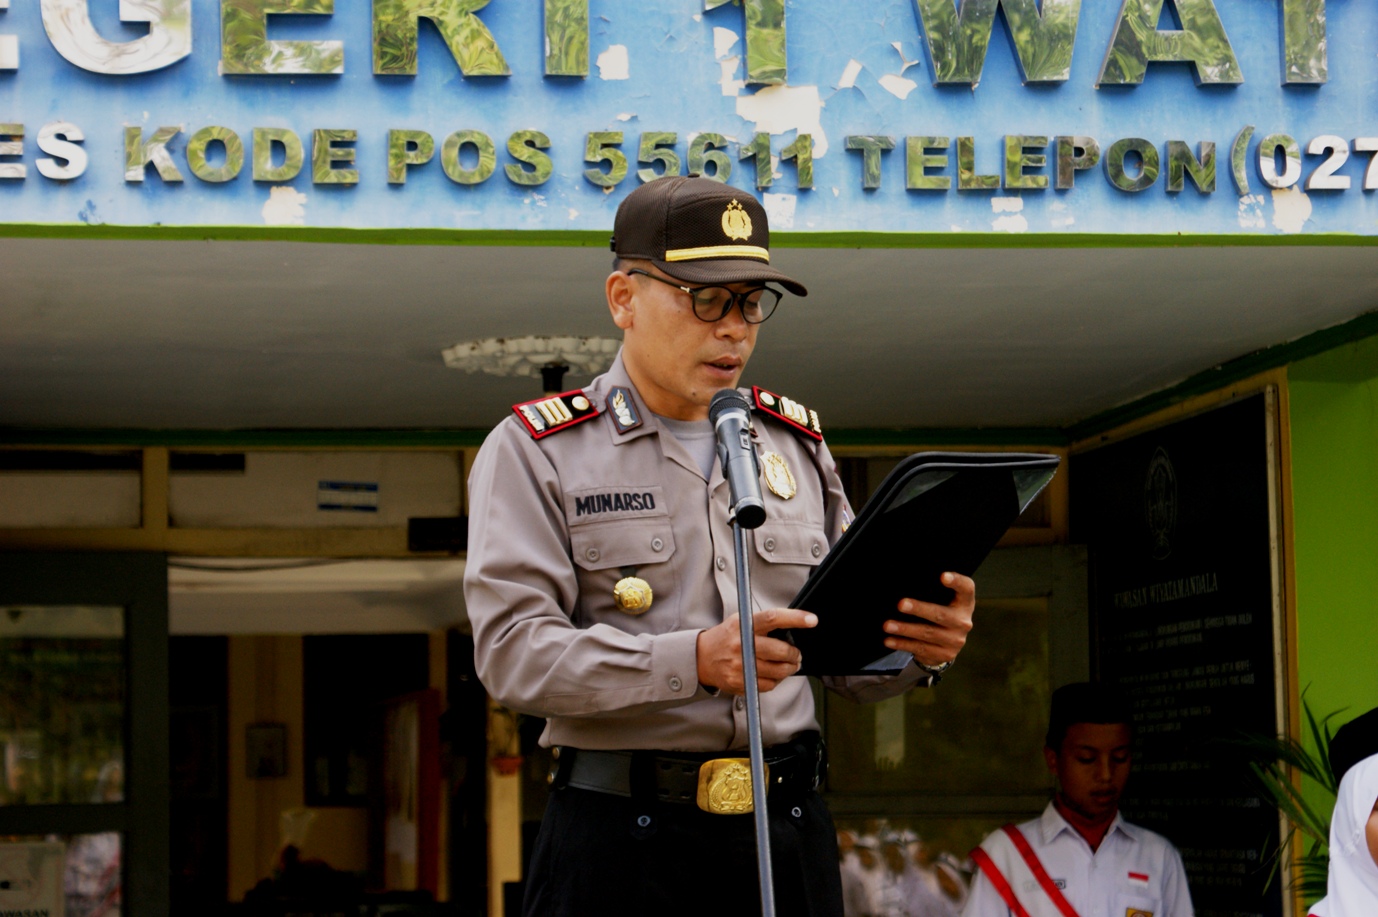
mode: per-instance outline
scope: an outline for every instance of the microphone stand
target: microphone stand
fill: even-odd
[[[746,532],[735,515],[729,520],[733,526],[742,657],[750,756],[751,781],[758,862],[762,917],[776,917],[767,804],[767,792],[756,658],[754,644],[754,630],[750,583],[749,558],[746,543]]]

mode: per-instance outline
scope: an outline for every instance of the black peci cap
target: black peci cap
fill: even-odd
[[[1331,767],[1337,783],[1342,780],[1345,773],[1356,764],[1373,755],[1378,755],[1378,707],[1341,726],[1331,739],[1329,746],[1329,756]]]
[[[622,202],[617,211],[611,248],[620,258],[650,261],[667,275],[687,282],[707,284],[776,281],[796,295],[807,296],[807,288],[770,265],[768,220],[764,208],[753,196],[711,178],[674,176],[656,179],[635,189]]]

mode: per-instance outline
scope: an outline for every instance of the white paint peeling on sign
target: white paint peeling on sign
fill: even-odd
[[[715,58],[721,60],[729,56],[732,48],[740,39],[739,35],[730,29],[716,26],[713,30]]]
[[[838,89],[854,88],[856,80],[862,69],[862,64],[858,61],[852,58],[848,63],[843,72],[836,87]]]
[[[629,80],[629,60],[628,51],[625,45],[614,44],[609,46],[606,51],[599,55],[596,62],[599,69],[600,78],[606,81],[615,80]]]
[[[1055,201],[1048,208],[1056,214],[1050,221],[1051,224],[1054,228],[1063,229],[1070,227],[1075,223],[1075,218],[1068,212],[1068,207],[1066,203],[1061,201]]]
[[[14,71],[19,69],[19,43],[17,35],[0,35],[0,70]]]
[[[777,230],[793,230],[797,203],[797,195],[791,194],[780,194],[765,192],[762,203],[766,212],[771,228]]]
[[[827,152],[828,142],[820,121],[823,104],[816,86],[790,86],[782,84],[763,88],[754,94],[737,96],[736,114],[747,121],[754,122],[756,131],[774,134],[781,134],[791,131],[810,134],[813,139],[813,155],[815,160],[822,158]]]
[[[1245,195],[1240,198],[1238,206],[1238,221],[1241,228],[1246,229],[1265,229],[1267,224],[1263,212],[1263,208],[1266,198],[1261,195]]]
[[[900,41],[891,42],[892,47],[896,50],[901,60],[902,66],[900,73],[903,74],[908,68],[917,64],[920,62],[918,58],[912,59],[907,58],[903,49],[903,43]]]
[[[739,57],[734,56],[719,61],[721,71],[720,84],[722,88],[722,95],[732,97],[739,96],[745,85],[745,80],[737,78],[740,61]]]
[[[1021,214],[1024,207],[1023,198],[1006,196],[1004,197],[993,197],[991,201],[992,211],[997,214],[1003,213],[1009,215],[998,217],[992,221],[992,228],[998,232],[1022,233],[1028,231],[1028,220]]]
[[[1295,234],[1303,232],[1304,224],[1311,218],[1313,207],[1309,197],[1304,191],[1294,188],[1272,190],[1272,195],[1274,211],[1272,221],[1273,226],[1284,233]]]
[[[271,187],[269,197],[261,212],[265,225],[305,225],[305,206],[308,196],[285,184]]]
[[[577,219],[580,213],[577,209],[570,208],[568,211],[568,217],[571,221]]]
[[[903,101],[917,86],[917,82],[901,76],[888,74],[881,77],[878,82],[886,90]]]
[[[636,114],[624,112],[625,113],[620,113],[616,116],[616,120],[623,122],[629,121],[637,117]]]

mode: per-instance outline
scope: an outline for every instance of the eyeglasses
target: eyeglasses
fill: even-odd
[[[734,305],[739,305],[743,319],[750,324],[759,324],[770,318],[783,293],[773,288],[764,286],[737,292],[725,286],[713,285],[689,287],[655,275],[641,269],[631,269],[626,273],[645,276],[688,294],[692,302],[694,315],[700,320],[711,324],[725,318]]]

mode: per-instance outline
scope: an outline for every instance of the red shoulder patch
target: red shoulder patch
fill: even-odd
[[[540,439],[597,416],[598,412],[582,389],[576,389],[559,395],[547,396],[513,406],[513,410],[533,439]]]
[[[792,428],[808,437],[821,442],[823,438],[820,421],[816,412],[791,399],[765,390],[758,386],[753,386],[754,405],[756,409],[783,422]]]

